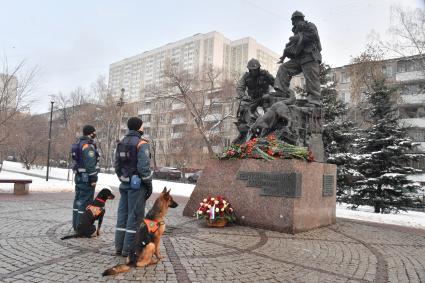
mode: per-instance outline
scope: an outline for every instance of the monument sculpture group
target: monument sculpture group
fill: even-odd
[[[193,216],[200,200],[209,195],[224,195],[233,203],[240,224],[286,232],[295,233],[335,223],[336,166],[324,163],[323,143],[321,135],[322,127],[322,107],[320,93],[319,68],[321,61],[321,44],[317,28],[314,24],[305,20],[305,16],[297,10],[292,15],[292,35],[285,46],[283,54],[278,63],[281,64],[275,78],[265,70],[261,69],[259,60],[251,59],[247,65],[248,71],[242,76],[237,87],[239,103],[236,125],[240,135],[232,142],[243,148],[257,139],[272,136],[280,142],[293,146],[307,147],[313,154],[315,162],[308,162],[304,160],[286,159],[290,156],[279,155],[276,160],[269,161],[250,159],[211,160],[204,169],[203,173],[184,210],[184,215]],[[290,87],[291,77],[303,73],[306,84],[306,98],[297,99],[295,91]],[[275,91],[269,91],[272,87]]]

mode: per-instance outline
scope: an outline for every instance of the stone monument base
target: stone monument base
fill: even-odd
[[[189,200],[183,212],[184,216],[194,216],[202,200],[208,196],[215,196],[220,195],[225,197],[230,201],[238,219],[238,224],[289,233],[297,233],[328,225],[334,224],[336,220],[335,214],[336,204],[336,165],[314,162],[309,163],[301,160],[280,160],[268,161],[249,159],[242,160],[210,160],[205,167]]]

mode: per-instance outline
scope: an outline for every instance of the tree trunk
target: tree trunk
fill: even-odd
[[[376,197],[379,197],[379,201],[376,201],[375,199],[375,206],[374,204],[375,211],[373,212],[377,213],[381,213],[382,207],[382,203],[381,205],[382,199],[381,201],[382,193],[382,188],[381,184],[378,184]]]

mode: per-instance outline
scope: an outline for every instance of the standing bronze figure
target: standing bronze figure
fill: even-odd
[[[289,87],[292,77],[301,73],[302,72],[305,78],[308,104],[304,106],[320,107],[321,105],[320,87],[319,72],[319,68],[322,58],[320,53],[322,49],[318,32],[316,26],[312,23],[304,20],[304,14],[296,10],[291,17],[293,27],[291,31],[295,34],[289,38],[289,41],[286,45],[283,54],[278,63],[282,63],[279,68],[277,74],[274,87],[278,92],[289,93],[290,91]],[[285,58],[289,58],[290,60],[284,63],[283,62]]]

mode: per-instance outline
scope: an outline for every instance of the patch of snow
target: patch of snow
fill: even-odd
[[[394,178],[401,177],[405,176],[405,174],[395,173],[386,173],[382,175],[381,174],[380,178]]]
[[[7,172],[3,170],[0,173],[0,179],[32,179],[32,183],[29,186],[30,193],[35,191],[40,192],[74,192],[74,186],[73,182],[64,180],[58,180],[52,179],[47,182],[44,178],[29,176],[24,174],[18,173]],[[6,184],[0,183],[0,192],[4,193],[5,192],[13,192],[14,183]],[[96,190],[99,190],[99,187],[96,187]]]
[[[425,229],[425,212],[410,211],[406,212],[401,211],[400,213],[396,214],[384,214],[374,213],[373,207],[367,206],[361,206],[356,210],[351,210],[347,204],[337,204],[336,213],[337,218],[338,217],[372,222],[374,222],[397,225],[412,227],[416,228]]]
[[[46,183],[45,179],[46,169],[35,168],[30,170],[26,170],[21,163],[15,162],[3,161],[3,169],[0,173],[0,178],[9,178],[32,179],[33,183],[30,186],[30,191],[53,192],[74,192],[75,185],[72,180],[68,181],[66,180],[68,175],[68,169],[56,168],[51,168],[49,175],[51,177],[64,179],[62,180],[50,179]],[[189,197],[194,189],[195,185],[191,184],[173,182],[158,180],[153,180],[153,192],[158,193],[162,192],[162,191],[165,186],[170,189],[174,195]],[[98,191],[104,188],[109,188],[113,187],[118,188],[120,184],[118,177],[115,174],[99,173],[96,189]],[[0,184],[0,191],[13,191],[13,184]],[[19,171],[19,173],[14,173],[6,171],[5,170]],[[39,176],[35,177],[27,174],[36,174]],[[71,172],[70,176],[73,177]]]
[[[407,179],[418,182],[425,182],[425,174],[415,174],[413,175],[409,175],[408,174]]]

